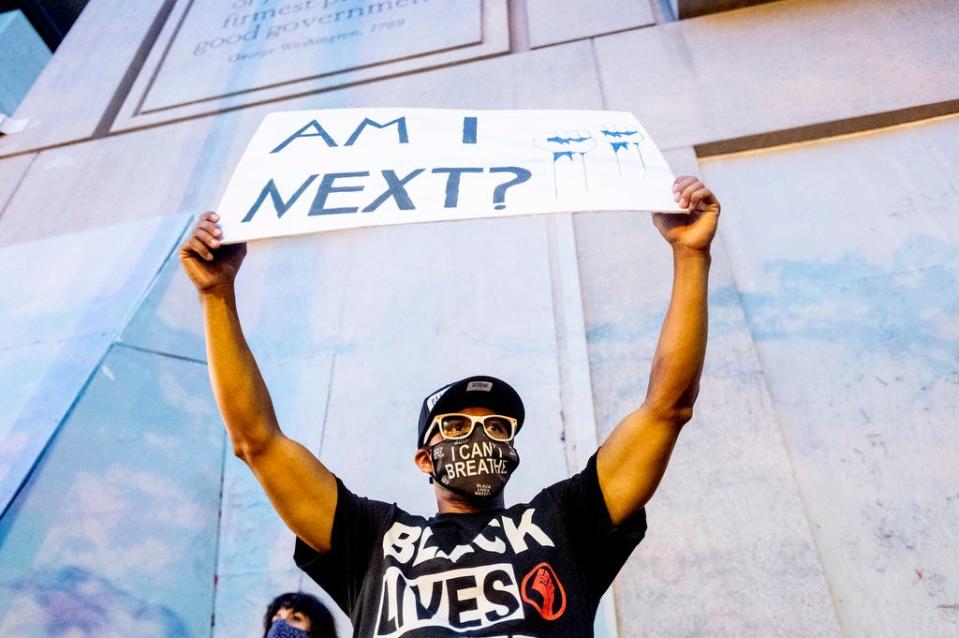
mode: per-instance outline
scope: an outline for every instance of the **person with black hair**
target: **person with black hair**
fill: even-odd
[[[301,592],[290,592],[279,595],[269,604],[263,619],[263,631],[262,638],[337,638],[336,628],[332,615],[323,603],[313,595]]]

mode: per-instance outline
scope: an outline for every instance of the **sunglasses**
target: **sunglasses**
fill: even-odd
[[[432,436],[433,427],[437,428],[444,440],[458,440],[467,438],[471,435],[476,424],[482,424],[485,434],[492,440],[504,442],[508,442],[513,440],[518,422],[516,418],[500,415],[492,415],[476,416],[459,413],[448,413],[435,416],[430,427],[426,432],[424,438],[424,445]]]

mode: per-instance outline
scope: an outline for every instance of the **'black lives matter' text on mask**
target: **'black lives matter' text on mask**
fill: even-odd
[[[443,440],[433,445],[430,450],[433,465],[434,477],[442,485],[463,496],[484,498],[494,496],[500,492],[519,463],[519,455],[511,444],[489,439],[481,427],[475,427],[468,438],[457,440]]]

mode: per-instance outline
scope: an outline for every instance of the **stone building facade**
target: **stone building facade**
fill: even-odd
[[[640,118],[678,173],[699,173],[723,200],[723,220],[714,248],[709,349],[699,402],[649,512],[649,534],[619,576],[596,619],[598,636],[952,636],[959,630],[959,499],[954,476],[959,450],[959,250],[959,73],[959,6],[952,0],[785,0],[764,3],[703,0],[204,0],[91,0],[15,114],[27,128],[0,138],[0,613],[1,636],[254,636],[264,604],[279,591],[313,587],[291,563],[292,540],[244,466],[230,454],[209,389],[198,306],[174,251],[192,216],[213,207],[262,115],[275,110],[368,106],[630,110]],[[526,399],[528,420],[519,444],[525,456],[507,498],[521,499],[578,469],[623,415],[640,404],[671,281],[670,255],[645,213],[583,213],[387,227],[252,243],[238,286],[241,314],[286,432],[308,445],[357,492],[425,512],[434,506],[408,450],[421,397],[448,380],[481,371],[511,380]]]

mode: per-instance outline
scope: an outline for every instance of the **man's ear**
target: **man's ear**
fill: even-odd
[[[430,454],[428,450],[424,448],[420,448],[415,453],[414,458],[414,462],[421,471],[431,476],[433,473],[433,466]]]

